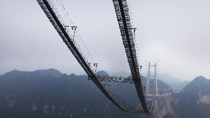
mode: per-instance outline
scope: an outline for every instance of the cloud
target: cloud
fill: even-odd
[[[209,60],[210,40],[209,42],[210,34],[210,0],[189,0],[165,0],[155,1],[157,0],[144,1],[130,0],[130,4],[132,13],[132,17],[134,25],[137,29],[136,35],[138,46],[140,62],[143,66],[146,60],[160,60],[159,66],[160,66],[159,72],[163,73],[167,73],[175,77],[186,80],[190,80],[199,75],[203,75],[209,78],[210,76],[208,73],[210,63]],[[75,73],[80,74],[84,72],[65,45],[35,0],[31,1],[26,0],[19,2],[15,0],[0,1],[0,12],[1,16],[0,29],[0,56],[0,73],[3,74],[3,73],[14,69],[27,70],[31,70],[54,67],[66,73]],[[128,64],[125,55],[116,18],[112,1],[96,0],[91,0],[87,1],[83,0],[74,0],[70,1],[66,0],[62,0],[74,24],[78,26],[78,30],[94,59],[99,63],[100,69],[111,71],[129,71]]]

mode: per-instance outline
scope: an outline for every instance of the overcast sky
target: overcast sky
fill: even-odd
[[[202,75],[208,78],[210,78],[210,0],[128,0],[131,5],[132,18],[135,26],[137,29],[136,35],[138,46],[138,53],[140,61],[144,69],[146,68],[146,61],[155,61],[159,60],[158,67],[158,73],[165,73],[183,80],[191,80],[197,76]],[[64,73],[71,74],[69,73],[83,74],[84,72],[78,63],[74,58],[53,27],[36,1],[37,0],[1,0],[0,3],[0,60],[0,74],[16,69],[17,70],[21,70],[32,71],[38,69],[56,68],[57,69]],[[74,24],[78,26],[78,30],[94,59],[99,63],[100,69],[111,72],[124,71],[129,71],[128,65],[125,54],[116,18],[112,0],[62,0]]]

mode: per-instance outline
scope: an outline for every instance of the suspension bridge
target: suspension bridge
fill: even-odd
[[[157,94],[157,81],[155,81],[155,94],[149,94],[149,84],[150,74],[148,77],[146,88],[146,92],[142,83],[142,79],[140,75],[140,71],[141,67],[138,62],[137,55],[137,50],[135,42],[135,33],[136,29],[132,26],[129,7],[127,0],[113,0],[113,3],[115,10],[118,23],[127,59],[131,73],[131,77],[125,78],[121,77],[117,77],[101,76],[96,74],[98,67],[98,63],[95,62],[92,56],[85,45],[82,39],[77,30],[77,26],[75,26],[69,17],[68,13],[66,11],[64,6],[60,0],[37,0],[40,6],[64,42],[76,59],[81,66],[87,74],[90,80],[92,80],[95,84],[101,91],[115,106],[124,111],[130,112],[143,113],[151,114],[152,112],[154,99]],[[140,103],[135,109],[129,109],[124,106],[118,101],[114,99],[110,92],[109,92],[101,82],[103,81],[113,82],[132,83],[136,86],[135,87]],[[148,96],[153,103],[149,105],[147,101]],[[138,108],[142,106],[143,110]]]

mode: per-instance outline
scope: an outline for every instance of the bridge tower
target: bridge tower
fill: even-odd
[[[151,77],[150,72],[150,62],[148,62],[148,70],[147,77],[146,90],[146,94],[148,95],[149,94],[149,90],[150,80],[150,75]]]
[[[158,95],[158,91],[157,76],[157,62],[156,62],[152,65],[151,66],[151,62],[148,62],[148,71],[147,75],[146,90],[146,94],[149,95],[150,93],[150,81],[153,77],[154,83],[154,93],[156,97]],[[151,75],[151,70],[152,66],[154,68],[154,73],[155,74]]]

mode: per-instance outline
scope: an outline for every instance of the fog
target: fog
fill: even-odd
[[[138,48],[138,54],[140,63],[143,67],[142,72],[145,72],[146,66],[146,62],[151,61],[153,62],[158,61],[158,73],[165,73],[183,80],[191,80],[197,76],[202,75],[210,79],[210,57],[209,53],[210,47],[210,0],[129,0],[131,8],[133,23],[136,28],[137,28],[136,37]],[[0,0],[0,12],[1,16],[0,29],[0,74],[16,69],[17,70],[32,71],[38,69],[56,68],[62,72],[68,74],[72,73],[81,74],[85,73],[74,57],[72,55],[51,24],[38,4],[36,0],[21,0],[21,2],[16,0]],[[116,18],[112,0],[61,0],[70,16],[71,20],[78,26],[78,30],[95,61],[99,63],[100,69],[111,72],[124,71],[129,72],[128,64],[126,58],[120,33]]]

